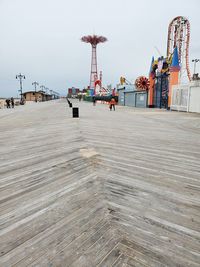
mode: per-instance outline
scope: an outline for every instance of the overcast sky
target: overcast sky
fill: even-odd
[[[72,86],[82,88],[89,84],[91,53],[91,46],[81,42],[80,38],[84,35],[93,34],[102,35],[108,38],[108,42],[99,45],[97,50],[98,64],[98,71],[103,70],[103,85],[112,84],[114,88],[119,81],[120,76],[124,76],[129,80],[133,82],[138,75],[148,75],[152,55],[159,57],[155,45],[162,55],[166,56],[166,48],[168,24],[175,17],[181,15],[188,18],[191,25],[190,58],[200,58],[200,0],[170,0],[166,1],[156,0],[78,0],[0,0],[0,97],[16,96],[19,88],[19,83],[14,77],[21,72],[26,76],[23,89],[24,91],[33,89],[32,82],[36,81],[50,89],[55,90],[65,95],[68,88]],[[197,69],[200,73],[200,63]],[[191,63],[192,73],[193,68]]]

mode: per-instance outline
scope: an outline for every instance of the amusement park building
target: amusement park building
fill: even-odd
[[[184,84],[174,85],[172,88],[172,89],[171,110],[184,111],[189,112],[193,112],[200,113],[200,80],[195,80],[185,85]]]
[[[149,90],[146,91],[142,90],[139,91],[136,86],[127,84],[121,84],[117,86],[118,94],[118,101],[119,105],[134,107],[147,107],[161,108],[175,110],[179,111],[196,112],[200,112],[200,80],[197,74],[193,78],[192,80],[184,84],[179,82],[180,70],[178,54],[178,50],[176,46],[171,58],[167,58],[161,57],[155,60],[152,58],[151,66],[149,76]]]
[[[168,28],[167,55],[166,57],[160,57],[156,60],[152,59],[149,76],[148,105],[150,107],[162,108],[169,109],[186,111],[195,112],[199,112],[200,108],[200,91],[199,85],[198,74],[194,74],[192,79],[189,67],[189,51],[190,29],[190,24],[187,18],[180,16],[178,16],[171,21]]]
[[[48,94],[45,92],[41,90],[42,91],[36,91],[38,92],[33,91],[29,91],[25,92],[22,94],[24,99],[27,101],[33,101],[38,102],[36,101],[40,102],[52,100],[60,98],[59,97],[59,96],[56,92],[56,94],[51,93],[53,94]]]
[[[79,94],[80,90],[79,88],[71,87],[73,88],[68,88],[68,92],[67,96],[68,98],[75,97]]]
[[[180,111],[195,112],[200,112],[200,81],[198,75],[194,76],[192,80],[185,83],[180,82],[180,69],[178,54],[178,50],[176,46],[171,59],[161,57],[156,60],[152,60],[151,68],[149,76],[150,83],[150,87],[148,93],[148,106],[151,107],[162,108]],[[163,66],[160,69],[159,66]]]
[[[143,107],[143,108],[147,107],[148,92],[146,91],[138,91],[136,87],[133,85],[119,85],[117,86],[118,96],[118,101],[119,105],[134,107]]]
[[[37,101],[35,102],[39,101],[39,102],[43,101],[47,101],[52,99],[52,96],[45,93],[46,92],[40,91],[37,92],[33,91],[26,91],[28,92],[24,92],[23,95],[24,99],[27,101]]]

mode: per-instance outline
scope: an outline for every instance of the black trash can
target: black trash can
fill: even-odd
[[[79,116],[79,108],[77,107],[73,107],[72,110],[72,114],[73,118],[78,118]]]

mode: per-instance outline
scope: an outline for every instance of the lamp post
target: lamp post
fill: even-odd
[[[39,83],[35,81],[35,82],[32,83],[33,86],[34,84],[35,90],[35,102],[37,102],[36,92],[37,86],[38,84],[39,86]]]
[[[55,93],[52,89],[52,99],[55,99]]]
[[[45,88],[44,84],[43,86],[42,84],[40,87],[42,90],[42,92]]]
[[[38,87],[39,83],[35,81],[35,82],[32,83],[33,86],[34,84],[35,92],[36,94],[37,85]]]
[[[18,90],[20,93],[20,97],[21,95],[20,100],[21,105],[23,101],[22,94],[22,80],[25,79],[25,76],[20,73],[19,75],[16,75],[16,79],[19,79],[20,83],[20,90]]]
[[[194,62],[194,73],[192,74],[195,74],[196,69],[196,65],[198,61],[199,63],[200,59],[193,59],[192,62]]]
[[[52,94],[53,90],[50,90],[50,99],[52,100],[53,99]]]
[[[48,93],[49,88],[45,87],[45,100],[48,101],[49,100]]]
[[[43,92],[45,92],[44,89],[45,91],[45,87],[46,86],[42,85],[40,87],[42,91],[41,90],[42,96],[42,101],[46,101],[45,100]]]

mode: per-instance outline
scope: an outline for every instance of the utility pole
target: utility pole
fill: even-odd
[[[37,102],[36,92],[37,86],[38,84],[39,86],[39,83],[35,81],[35,82],[32,83],[33,86],[34,84],[35,90],[35,102]]]
[[[43,85],[40,86],[40,87],[42,90],[43,92],[45,90],[45,86]]]
[[[37,85],[38,87],[39,83],[35,81],[35,82],[32,83],[33,86],[34,84],[35,92],[36,94]]]
[[[42,101],[46,101],[46,97],[44,93],[45,93],[45,87],[46,86],[42,85],[40,87],[42,91]]]
[[[52,101],[53,97],[53,90],[50,90],[50,98]]]
[[[48,92],[49,88],[45,87],[45,100],[48,101],[49,100],[48,96]]]
[[[55,94],[53,93],[56,93],[52,90],[51,89],[52,99],[55,99]]]
[[[200,59],[193,59],[192,62],[194,62],[194,73],[192,74],[195,74],[196,68],[196,63],[200,61]]]
[[[20,93],[20,97],[21,95],[20,99],[21,97],[20,102],[21,104],[23,102],[22,93],[22,80],[25,79],[25,76],[20,73],[19,75],[16,75],[16,79],[19,79],[20,83],[20,90],[18,90]]]

